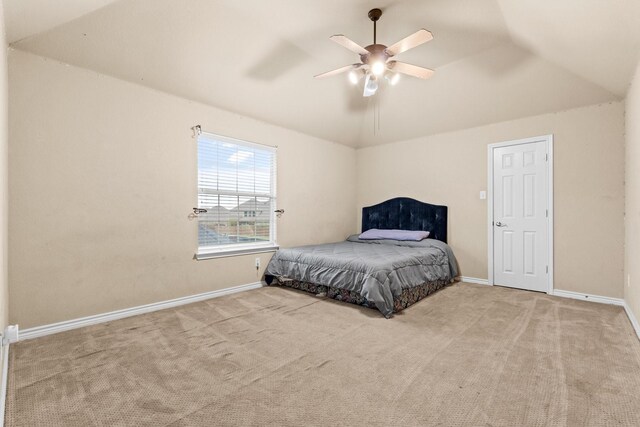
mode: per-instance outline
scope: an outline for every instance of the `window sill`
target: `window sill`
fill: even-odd
[[[276,252],[279,248],[279,246],[275,245],[270,246],[258,247],[239,249],[227,249],[203,252],[199,252],[195,254],[195,260],[203,260],[219,258],[238,256],[252,254],[272,252]]]

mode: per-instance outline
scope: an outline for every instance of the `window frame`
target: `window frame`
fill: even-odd
[[[268,196],[256,193],[236,192],[224,190],[215,190],[216,194],[220,196],[255,197],[269,197],[270,201],[269,224],[269,242],[234,243],[209,246],[201,246],[198,240],[195,258],[199,260],[234,256],[257,253],[274,252],[279,249],[277,242],[277,218],[276,214],[277,206],[277,146],[262,144],[202,131],[200,128],[195,136],[196,142],[196,166],[200,158],[199,142],[201,138],[220,143],[232,144],[237,146],[270,151],[273,156],[270,178],[270,192]],[[199,165],[197,168],[196,189],[197,205],[200,208]],[[199,228],[200,220],[196,217]],[[239,215],[238,220],[245,217]]]

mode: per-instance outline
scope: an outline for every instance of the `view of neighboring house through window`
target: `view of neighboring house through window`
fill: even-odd
[[[198,224],[199,254],[244,250],[261,249],[275,246],[275,178],[276,156],[275,148],[205,133],[198,135],[198,207],[208,211],[198,215]]]

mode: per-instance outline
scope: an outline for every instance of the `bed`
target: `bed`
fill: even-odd
[[[268,284],[277,284],[317,294],[324,294],[328,297],[377,309],[387,318],[451,283],[458,273],[456,259],[451,249],[447,244],[447,207],[429,204],[408,198],[394,198],[373,206],[362,208],[362,232],[369,230],[400,230],[429,231],[428,238],[418,241],[407,241],[384,239],[364,240],[355,234],[340,242],[281,249],[273,256],[266,269],[265,279]]]

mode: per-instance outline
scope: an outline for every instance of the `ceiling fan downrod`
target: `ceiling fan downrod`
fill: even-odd
[[[377,41],[376,42],[377,36],[377,30],[376,25],[382,14],[382,10],[378,8],[374,8],[368,12],[368,16],[373,23],[374,27],[374,33],[373,40],[374,38],[373,44],[375,45]]]

